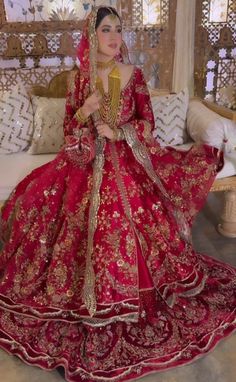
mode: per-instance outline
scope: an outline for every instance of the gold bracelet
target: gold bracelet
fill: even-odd
[[[114,131],[113,129],[113,139],[112,137],[111,142],[113,142],[117,141],[118,136],[118,132],[116,128]]]
[[[84,114],[82,110],[82,108],[80,108],[76,111],[75,115],[77,119],[78,122],[81,123],[85,123],[89,120],[88,119]]]
[[[114,129],[113,132],[114,136],[112,140],[111,140],[112,142],[119,141],[123,140],[124,138],[124,134],[122,129],[118,128],[119,129]]]
[[[124,133],[122,129],[119,128],[118,131],[118,135],[117,140],[120,141],[125,139]]]

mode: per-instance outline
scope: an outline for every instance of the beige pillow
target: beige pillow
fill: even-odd
[[[51,98],[35,96],[31,97],[32,102],[34,118],[34,132],[31,144],[28,153],[33,154],[50,153],[54,153],[58,152],[64,143],[63,126],[64,117],[65,113],[65,98]]]

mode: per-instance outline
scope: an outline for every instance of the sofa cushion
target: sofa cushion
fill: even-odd
[[[172,145],[177,145],[185,143],[187,141],[186,118],[187,110],[189,101],[189,97],[188,90],[186,89],[177,94],[172,94],[157,96],[151,96],[151,101],[154,114],[155,122],[155,128],[153,134],[161,146]]]
[[[32,101],[34,117],[34,132],[31,144],[28,153],[32,154],[53,153],[58,152],[64,143],[63,124],[65,112],[65,98],[50,98],[44,97],[32,96]]]
[[[229,153],[225,153],[224,158],[224,166],[222,170],[218,173],[217,178],[217,179],[221,179],[226,177],[236,175],[236,150],[233,151]]]
[[[31,103],[27,93],[25,89],[22,85],[17,85],[10,91],[3,92],[2,96],[0,99],[0,154],[6,154],[13,153],[25,150],[29,145],[32,137],[33,129],[33,112]]]
[[[30,155],[25,152],[23,152],[10,155],[0,155],[0,201],[6,200],[16,185],[27,175],[36,168],[52,160],[56,157],[56,154]],[[217,179],[225,178],[224,177],[236,175],[236,151],[225,155],[225,163],[223,169],[217,174]],[[190,149],[193,143],[189,142],[189,143],[177,146],[173,146],[179,150],[186,150]]]

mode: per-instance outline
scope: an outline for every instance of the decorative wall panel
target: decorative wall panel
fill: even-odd
[[[7,90],[11,89],[14,85],[20,84],[24,85],[26,89],[30,89],[34,85],[39,84],[37,85],[47,86],[51,78],[52,78],[58,73],[64,70],[70,69],[70,67],[63,66],[53,67],[28,68],[20,69],[22,68],[4,70],[0,68],[0,90]]]
[[[92,5],[101,3],[116,7],[121,14],[123,25],[123,35],[129,49],[131,62],[143,68],[147,79],[153,87],[171,88],[173,64],[174,46],[175,24],[176,0],[156,0],[152,1],[142,0],[135,1],[119,0],[96,1],[60,0],[25,0],[21,1],[5,0],[5,8],[4,1],[0,0],[0,20],[2,24],[0,31],[0,66],[2,74],[13,73],[16,68],[23,69],[30,68],[33,76],[33,70],[40,69],[40,73],[45,70],[45,78],[49,79],[50,68],[59,71],[63,68],[73,67],[76,62],[76,48],[79,42],[84,21],[82,20],[90,10]],[[10,78],[8,74],[4,83],[1,75],[0,92],[2,87],[5,89],[10,87]],[[34,76],[33,80],[40,83],[41,77]],[[11,81],[15,81],[13,76]],[[170,18],[172,22],[168,23]]]
[[[176,0],[159,0],[153,1],[141,0],[133,1],[121,0],[120,5],[125,32],[125,40],[129,48],[131,61],[136,64],[142,67],[145,73],[147,78],[150,82],[151,86],[160,88],[171,89],[173,67],[175,36]]]
[[[195,46],[195,91],[196,95],[218,101],[219,99],[219,91],[222,87],[231,86],[235,86],[236,78],[235,66],[236,48],[236,4],[235,0],[198,0],[196,3],[196,23]]]
[[[217,88],[216,101],[220,103],[220,97],[219,90],[223,88],[234,87],[236,90],[236,59],[224,58],[223,59],[219,59],[218,69],[217,84]]]

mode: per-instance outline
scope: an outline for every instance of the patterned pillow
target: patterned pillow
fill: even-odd
[[[188,89],[183,89],[180,93],[176,94],[171,94],[164,96],[152,96],[151,101],[154,114],[155,122],[155,128],[153,134],[161,146],[172,145],[177,145],[185,143],[187,141],[186,122],[186,117],[189,99]]]
[[[32,101],[34,116],[34,132],[32,141],[28,153],[33,154],[50,153],[54,153],[58,152],[64,143],[63,127],[63,123],[65,112],[65,98],[51,98],[35,96],[32,96]]]
[[[28,148],[29,144],[30,144],[33,131],[33,112],[31,103],[29,98],[25,89],[22,85],[16,85],[11,91],[7,91],[2,93],[0,100],[0,154],[6,154],[18,152],[22,151]]]

